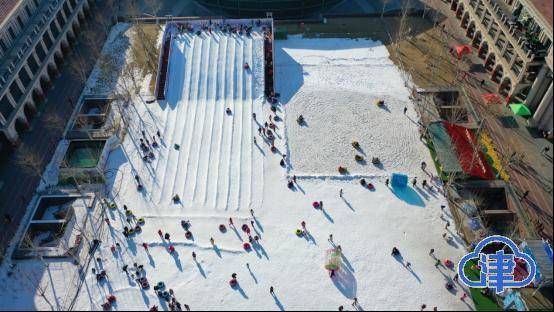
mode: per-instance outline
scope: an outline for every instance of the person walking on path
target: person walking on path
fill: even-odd
[[[342,198],[343,198],[343,191],[342,187],[339,191],[339,197]]]
[[[385,184],[388,188],[390,181],[388,177],[385,181]]]
[[[529,194],[529,190],[526,190],[521,197],[521,200],[525,200]]]
[[[343,311],[344,309],[344,308],[342,305],[338,307],[338,311]]]
[[[440,259],[437,259],[435,263],[435,267],[437,267],[438,269],[438,267],[441,263]]]
[[[408,108],[406,107],[404,107],[403,112],[405,115],[407,112]]]
[[[358,301],[357,297],[354,297],[353,300],[352,306],[356,307],[358,305]]]
[[[250,209],[250,212],[253,217],[254,217],[254,210],[252,209]]]
[[[192,257],[195,262],[196,260],[196,254],[193,250],[192,255]]]
[[[6,224],[10,224],[12,222],[12,218],[11,215],[6,213],[5,215],[4,213],[4,220]]]
[[[542,149],[541,154],[545,155],[550,151],[550,147],[546,146]]]
[[[434,257],[434,251],[436,251],[432,248],[431,247],[429,254],[429,255]]]
[[[421,168],[424,172],[426,169],[427,165],[425,161],[422,161],[421,164]]]
[[[412,186],[415,187],[417,183],[417,179],[415,176],[412,180]]]
[[[466,293],[462,293],[464,294],[459,298],[463,301],[465,301],[466,297],[467,299],[467,294]]]
[[[333,236],[334,235],[330,234],[328,240],[329,242],[333,243]]]
[[[274,295],[274,287],[272,286],[270,286],[270,294],[273,295]]]
[[[457,281],[458,283],[459,275],[457,272],[453,278],[453,279],[456,283]]]
[[[445,228],[446,231],[450,225],[450,222],[448,221],[446,221]]]
[[[406,263],[406,267],[408,270],[411,269],[411,264],[412,263],[408,262]]]

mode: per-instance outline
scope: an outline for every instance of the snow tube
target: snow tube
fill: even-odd
[[[301,236],[303,233],[303,231],[299,229],[298,228],[295,232],[297,236]]]
[[[235,279],[231,279],[229,282],[229,283],[231,287],[236,287],[237,285],[237,280]]]
[[[145,223],[144,217],[143,219],[142,217],[138,219],[137,222],[137,223],[142,225],[143,224]]]
[[[133,235],[135,233],[134,228],[133,230],[132,228],[128,230],[128,235]]]
[[[132,215],[132,211],[130,210],[125,210],[126,217],[127,216]]]
[[[117,207],[117,205],[116,204],[112,202],[112,203],[109,204],[109,208],[114,209],[118,208]]]
[[[160,289],[166,288],[165,287],[165,283],[162,281],[161,281],[157,283],[157,288]]]
[[[134,229],[134,231],[137,233],[142,231],[140,230],[142,230],[140,225],[136,225]]]
[[[168,291],[163,291],[162,293],[162,297],[167,299],[170,298],[170,295]]]
[[[246,232],[249,228],[248,225],[244,224],[241,226],[241,229]]]
[[[224,224],[220,224],[219,226],[219,230],[222,232],[225,232],[226,230],[226,226]]]
[[[251,245],[249,243],[245,242],[244,244],[243,242],[243,248],[247,251],[249,251],[251,249]]]
[[[320,206],[319,202],[315,201],[312,203],[313,208],[314,208],[318,209]]]
[[[188,231],[185,232],[185,236],[187,239],[191,239],[192,235],[192,232]]]

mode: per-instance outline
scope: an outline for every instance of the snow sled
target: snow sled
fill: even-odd
[[[222,232],[226,232],[226,226],[224,224],[220,224],[219,226],[219,230]]]
[[[379,165],[381,162],[379,158],[377,157],[372,157],[372,164],[377,165]]]
[[[157,283],[158,284],[154,286],[154,289],[155,291],[162,290],[165,288],[165,283],[161,281]]]
[[[145,219],[141,217],[142,218],[138,218],[137,223],[141,225],[144,225],[145,221]]]
[[[134,232],[137,233],[141,232],[142,229],[140,225],[137,224],[134,229]]]
[[[188,231],[185,232],[185,236],[187,239],[191,239],[192,237],[192,232]]]
[[[302,236],[303,235],[303,231],[299,229],[296,229],[295,234],[298,236]]]
[[[149,283],[147,279],[145,278],[147,277],[142,277],[137,280],[140,285],[142,289],[146,289],[149,288]]]

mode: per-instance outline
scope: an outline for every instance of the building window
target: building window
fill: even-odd
[[[20,16],[17,16],[17,21],[21,29],[24,29],[24,24]]]
[[[67,2],[65,2],[63,6],[63,10],[67,18],[68,16],[68,19],[71,14],[71,11],[69,7]]]
[[[20,88],[16,81],[14,80],[10,86],[10,88],[9,89],[12,97],[16,103],[20,103],[19,102],[23,94],[23,92]]]
[[[43,34],[42,38],[44,42],[47,49],[48,50],[49,50],[53,43],[48,33],[48,31],[47,31]]]
[[[5,119],[9,119],[8,118],[14,110],[14,108],[11,104],[7,97],[7,95],[4,95],[0,101],[0,112]]]
[[[28,5],[26,5],[25,8],[25,10],[27,14],[29,19],[31,18],[32,14],[32,13]]]
[[[24,88],[27,88],[29,83],[30,83],[31,79],[29,75],[24,67],[23,66],[19,73],[19,77],[21,81],[23,84]]]
[[[65,25],[65,21],[64,19],[61,11],[59,11],[56,17],[57,20],[59,25],[60,25],[60,28],[63,28]]]
[[[35,51],[38,57],[40,62],[42,63],[44,60],[46,56],[46,51],[45,53],[44,49],[40,43],[40,42],[36,45],[35,50]]]
[[[3,51],[7,51],[7,46],[2,38],[1,40],[0,38],[0,49]]]
[[[10,35],[12,39],[12,41],[15,41],[16,35],[12,27],[8,27],[10,28],[8,30]]]
[[[52,21],[50,25],[50,29],[54,38],[56,39],[58,37],[59,33],[58,27],[56,26],[55,21]]]
[[[27,60],[27,63],[29,67],[30,68],[33,75],[36,74],[39,67],[32,53]]]

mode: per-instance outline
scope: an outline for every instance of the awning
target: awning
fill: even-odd
[[[442,123],[448,133],[455,148],[462,168],[466,174],[486,180],[494,180],[494,175],[492,169],[485,159],[484,155],[480,149],[474,134],[470,129],[450,123],[444,120]]]
[[[466,45],[459,45],[455,47],[458,59],[461,59],[464,54],[470,54],[472,50],[472,49],[470,46]]]
[[[529,116],[533,114],[531,112],[527,106],[521,103],[516,103],[514,104],[509,104],[510,107],[513,113],[518,116]]]

